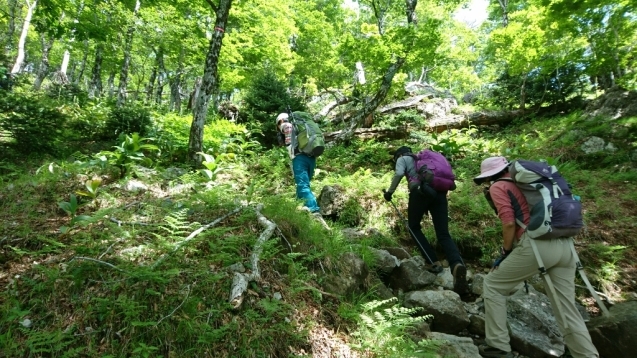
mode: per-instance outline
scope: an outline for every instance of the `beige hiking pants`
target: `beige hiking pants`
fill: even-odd
[[[547,290],[552,309],[566,345],[574,358],[598,358],[599,354],[593,344],[586,326],[575,304],[575,288],[574,283],[576,268],[576,259],[571,252],[570,239],[535,240],[537,247],[549,276],[552,281],[557,298]],[[506,326],[507,316],[506,297],[520,283],[538,273],[538,264],[529,240],[523,236],[522,241],[500,265],[498,269],[488,274],[484,279],[483,296],[485,304],[486,343],[490,346],[509,352],[511,351],[509,334]],[[559,300],[569,331],[565,332],[561,316],[556,310],[556,300]]]

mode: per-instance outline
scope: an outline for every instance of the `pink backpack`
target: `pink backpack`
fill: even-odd
[[[409,183],[419,183],[420,186],[427,184],[436,191],[443,192],[456,189],[455,178],[451,166],[445,157],[441,154],[428,149],[425,149],[416,154],[410,155],[414,158],[416,177],[408,177]]]

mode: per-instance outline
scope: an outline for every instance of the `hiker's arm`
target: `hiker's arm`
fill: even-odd
[[[291,144],[291,138],[292,132],[293,127],[291,123],[286,122],[281,124],[281,133],[283,133],[284,139],[285,144],[286,146]]]
[[[513,245],[515,236],[516,228],[516,223],[514,222],[509,222],[505,223],[502,223],[503,246],[502,247],[506,250],[508,251],[513,249]]]
[[[406,169],[406,163],[403,157],[400,157],[396,162],[396,166],[395,173],[389,188],[387,191],[391,193],[393,193],[402,179],[405,175]]]

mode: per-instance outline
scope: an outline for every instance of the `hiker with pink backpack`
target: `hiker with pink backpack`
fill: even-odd
[[[431,265],[429,271],[436,274],[440,273],[443,269],[435,251],[428,241],[421,229],[421,220],[428,212],[431,216],[438,243],[442,247],[454,278],[454,291],[461,295],[467,293],[468,289],[466,276],[467,271],[458,249],[449,232],[448,226],[449,222],[447,192],[455,189],[455,178],[451,166],[442,154],[426,149],[416,154],[412,153],[411,148],[403,146],[394,151],[395,173],[390,186],[384,193],[385,200],[391,202],[393,194],[403,177],[407,178],[409,191],[408,216],[407,220],[409,231],[420,249],[422,255]]]

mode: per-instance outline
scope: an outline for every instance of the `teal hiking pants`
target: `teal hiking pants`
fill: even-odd
[[[320,210],[315,197],[310,188],[310,182],[313,176],[316,165],[316,158],[300,154],[296,156],[292,161],[292,165],[296,187],[296,194],[298,199],[302,199],[306,207],[312,212],[316,212]]]

